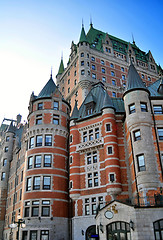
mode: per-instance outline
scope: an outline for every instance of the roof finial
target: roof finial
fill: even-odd
[[[91,14],[90,17],[90,27],[93,27],[92,18]]]
[[[52,80],[52,65],[51,68],[51,72],[50,77]]]
[[[135,44],[135,42],[134,37],[132,32],[132,39],[134,46]]]
[[[84,28],[84,22],[82,17],[82,28]]]
[[[61,56],[61,60],[63,60],[63,52],[62,50]]]

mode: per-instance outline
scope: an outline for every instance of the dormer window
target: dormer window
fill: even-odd
[[[86,115],[91,115],[93,112],[94,108],[94,104],[92,101],[90,104],[89,102],[86,106]]]

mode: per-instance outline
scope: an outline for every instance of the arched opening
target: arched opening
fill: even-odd
[[[86,231],[86,240],[98,240],[99,239],[97,234],[96,233],[96,225],[91,225],[93,226],[89,226]]]
[[[163,219],[159,219],[161,220],[158,220],[153,223],[154,226],[154,230],[155,240],[163,240]]]
[[[107,226],[107,240],[131,240],[130,231],[130,227],[129,223],[124,222],[120,221],[116,221],[118,222],[114,222],[108,225]]]

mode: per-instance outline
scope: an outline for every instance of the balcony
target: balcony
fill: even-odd
[[[76,147],[76,151],[79,151],[77,152],[81,151],[91,148],[102,146],[104,142],[103,138],[101,137],[102,138],[94,139],[89,141],[83,142],[77,145]]]

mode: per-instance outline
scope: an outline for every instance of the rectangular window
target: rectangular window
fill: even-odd
[[[125,80],[125,75],[122,75],[122,80]]]
[[[59,110],[59,102],[55,101],[54,102],[53,109],[55,110]]]
[[[86,142],[87,140],[87,132],[83,132],[83,142]]]
[[[95,215],[96,213],[96,203],[92,204],[92,215]]]
[[[34,148],[34,137],[31,137],[29,142],[29,146],[30,150],[32,148]]]
[[[137,130],[133,132],[134,136],[134,141],[142,140],[141,139],[140,130]]]
[[[103,68],[101,69],[102,73],[105,73],[105,68]]]
[[[81,75],[84,75],[85,74],[85,70],[81,70]]]
[[[154,114],[163,114],[163,112],[162,105],[155,105],[153,106]]]
[[[110,173],[109,176],[109,180],[110,182],[114,182],[115,181],[115,177],[114,173]]]
[[[52,146],[52,135],[45,135],[45,146]]]
[[[42,216],[48,216],[46,217],[50,216],[50,206],[42,206]]]
[[[24,213],[24,217],[29,217],[29,212],[30,208],[29,207],[25,207]]]
[[[92,73],[92,78],[95,79],[96,79],[96,74]]]
[[[93,140],[93,129],[89,130],[89,139],[90,141]]]
[[[35,156],[34,167],[36,168],[40,168],[41,166],[41,155],[37,155]]]
[[[22,189],[20,189],[19,196],[19,200],[23,199],[22,198]]]
[[[81,66],[84,66],[84,61],[81,61]]]
[[[107,132],[111,131],[111,125],[110,124],[106,124],[106,130]]]
[[[5,172],[2,172],[1,178],[2,182],[5,178],[6,174]]]
[[[40,188],[41,177],[39,176],[35,177],[34,176],[33,183],[33,190],[39,190]]]
[[[7,159],[4,159],[3,162],[3,166],[6,166],[7,164]]]
[[[145,163],[144,154],[140,154],[142,155],[137,155],[138,171],[140,172],[141,171],[145,171],[146,170],[145,165]]]
[[[104,65],[105,64],[104,60],[101,60],[101,64]]]
[[[93,61],[95,61],[95,57],[92,56],[91,59]]]
[[[112,147],[110,147],[112,146],[108,147],[108,154],[112,154]]]
[[[51,177],[47,176],[43,177],[43,189],[45,189],[49,190],[51,187]]]
[[[6,138],[6,142],[9,142],[10,137],[8,135]]]
[[[148,112],[147,105],[147,103],[140,102],[142,103],[140,103],[141,109],[141,111],[144,112]]]
[[[33,165],[33,156],[32,156],[28,158],[28,169],[31,169]]]
[[[96,70],[96,69],[95,65],[92,65],[92,70]]]
[[[31,187],[32,179],[31,178],[27,178],[27,180],[26,191],[31,191]]]
[[[49,240],[49,231],[47,230],[41,230],[41,239],[39,240]]]
[[[158,132],[159,140],[163,140],[163,128],[158,128],[157,130]]]
[[[129,114],[135,113],[136,112],[135,105],[136,104],[132,104],[130,105],[129,106]]]
[[[39,215],[39,206],[33,206],[32,209],[32,217],[40,216]]]
[[[42,146],[42,137],[43,136],[39,135],[37,136],[36,137],[36,147],[38,147]]]
[[[102,77],[102,82],[106,82],[106,77]]]
[[[51,167],[51,162],[52,156],[50,155],[44,155],[44,167]]]
[[[85,215],[89,215],[90,213],[89,201],[89,197],[88,199],[85,199]]]
[[[41,102],[42,103],[38,103],[38,110],[44,109],[43,108],[43,103]]]
[[[53,124],[58,125],[59,125],[59,115],[53,115]]]
[[[22,240],[27,240],[28,232],[29,231],[23,231],[22,234]]]
[[[92,163],[91,154],[92,153],[87,153],[87,163],[88,165]]]
[[[42,124],[42,115],[36,115],[36,125],[38,125]]]
[[[112,85],[115,86],[116,86],[116,81],[114,80],[112,80]]]
[[[4,148],[6,149],[3,151],[8,152],[8,146]]]
[[[116,97],[116,93],[114,92],[112,92],[112,97]]]
[[[115,76],[115,75],[114,71],[111,71],[111,76]]]
[[[99,137],[99,128],[95,128],[95,139],[98,139]]]

